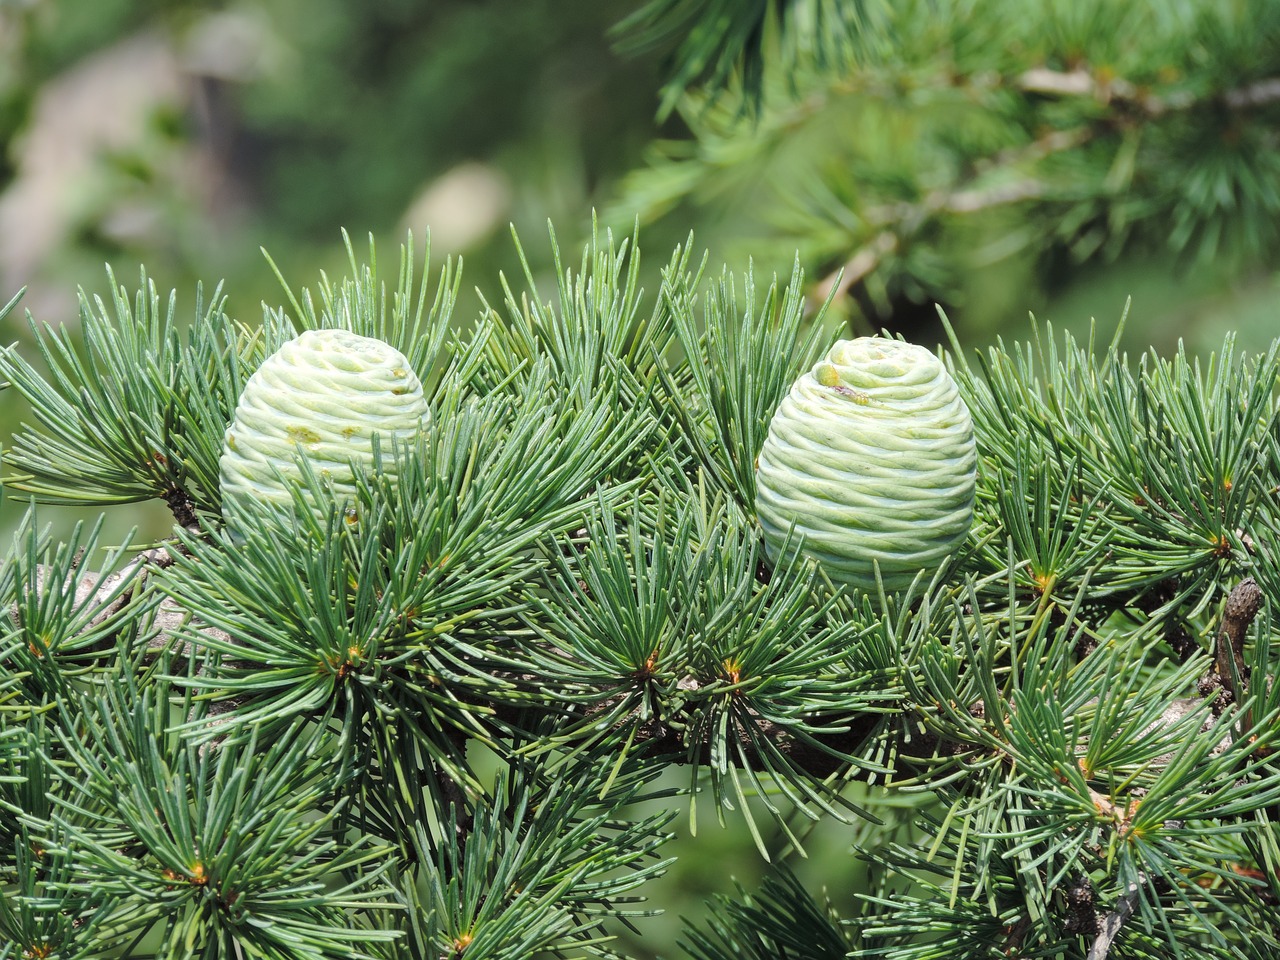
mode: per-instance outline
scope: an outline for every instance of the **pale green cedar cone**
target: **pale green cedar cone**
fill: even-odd
[[[888,590],[902,589],[922,570],[928,578],[964,540],[972,524],[976,474],[976,451],[970,414],[940,359],[922,347],[880,337],[838,341],[825,358],[795,383],[775,414],[757,464],[757,510],[771,556],[777,561],[793,525],[803,553],[815,559],[833,581],[866,590],[875,589],[875,563]]]
[[[385,342],[340,330],[307,331],[287,343],[265,361],[247,382],[226,435],[220,463],[223,514],[233,535],[241,536],[240,523],[254,522],[254,507],[263,503],[290,507],[302,474],[300,463],[304,458],[316,475],[331,482],[338,504],[316,504],[313,509],[322,520],[329,511],[354,501],[356,472],[374,471],[374,438],[377,434],[383,455],[382,473],[394,471],[390,455],[393,442],[412,442],[427,427],[429,412],[419,379],[404,356]]]

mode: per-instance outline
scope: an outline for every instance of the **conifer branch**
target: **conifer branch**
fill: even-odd
[[[737,733],[742,759],[760,771],[770,770],[781,757],[799,774],[822,780],[843,769],[856,780],[870,772],[858,770],[859,748],[884,720],[881,713],[866,711],[822,718],[824,732],[799,738],[792,727],[756,717],[754,738]],[[688,741],[689,727],[677,728],[657,717],[640,723],[635,716],[615,713],[630,695],[619,694],[580,708],[561,709],[560,723],[587,728],[609,719],[616,733],[634,726],[632,745],[651,756],[666,758],[669,762],[708,764],[716,748],[715,731],[706,726],[695,727],[701,740]],[[155,606],[152,649],[161,650],[178,634],[186,636],[184,655],[192,652],[190,637],[208,637],[224,649],[235,645],[228,633],[206,624],[191,624],[191,612],[168,596]],[[1261,593],[1250,578],[1237,586],[1228,602],[1220,633],[1219,656],[1239,655],[1246,632],[1260,605]],[[105,577],[86,572],[75,591],[80,604],[113,597],[121,579],[171,562],[171,556],[162,547],[142,552],[129,565]],[[436,771],[443,794],[452,811],[456,843],[465,846],[475,816],[464,786],[443,768]],[[1150,729],[1150,735],[1177,727],[1195,708],[1195,699],[1180,698],[1168,703]],[[512,704],[499,701],[489,704],[494,720],[508,729],[521,729],[527,722],[527,703]],[[1132,811],[1101,792],[1088,790],[1098,813],[1125,829]],[[924,755],[912,755],[927,768],[933,757],[947,757],[963,753],[963,744],[932,737]],[[544,674],[500,675],[495,679],[540,691],[547,681]],[[222,724],[222,715],[235,710],[240,697],[215,704],[206,720],[211,727]],[[1218,689],[1231,696],[1230,667],[1219,663],[1210,675]],[[693,693],[701,686],[698,678],[688,675],[677,682],[677,688]],[[466,745],[461,731],[451,727],[447,732],[460,752]],[[770,742],[777,752],[768,758],[758,754],[757,743]],[[1156,769],[1172,760],[1172,753],[1156,759]],[[1222,739],[1217,749],[1228,747],[1231,738]],[[979,702],[974,711],[979,718],[984,713]],[[1237,674],[1243,676],[1243,661],[1238,661]]]
[[[899,238],[893,231],[886,229],[877,234],[871,241],[858,249],[840,269],[829,274],[817,283],[812,300],[822,302],[833,296],[841,296],[877,269],[884,258],[895,251],[899,245]]]
[[[899,203],[874,206],[863,212],[863,219],[870,228],[879,232],[857,249],[840,268],[829,273],[817,283],[811,302],[822,303],[834,294],[839,297],[878,269],[884,260],[898,251],[904,238],[932,217],[942,214],[969,214],[1043,196],[1048,188],[1041,180],[1020,175],[1012,178],[1000,174],[1001,170],[1014,171],[1053,154],[1080,146],[1093,134],[1086,128],[1050,132],[1018,150],[1004,152],[977,166],[973,181],[995,175],[996,182],[986,186],[963,186],[957,189],[935,189],[918,203]]]
[[[881,714],[864,712],[842,717],[823,717],[824,726],[829,732],[813,735],[811,741],[797,736],[789,726],[759,717],[752,723],[759,737],[754,740],[739,732],[738,739],[744,756],[759,770],[769,770],[767,759],[759,755],[757,743],[767,741],[776,748],[777,755],[789,761],[797,771],[817,779],[824,779],[852,762],[858,748],[880,723]],[[645,747],[653,755],[667,757],[674,763],[709,763],[716,748],[715,730],[704,727],[699,730],[700,739],[690,745],[682,732],[659,718],[637,723],[631,742],[638,747]],[[627,695],[619,695],[594,704],[588,709],[567,714],[564,722],[589,726],[614,714],[616,708],[627,700]],[[500,705],[495,712],[499,721],[517,727],[521,721],[520,709]],[[701,684],[695,677],[686,677],[676,682],[679,689],[695,692]],[[624,730],[637,719],[632,716],[614,717],[615,729]],[[529,675],[519,679],[532,687],[545,684],[545,677]]]
[[[819,560],[767,553],[756,514],[754,458],[797,372],[813,366],[821,332],[804,339],[799,272],[786,292],[725,280],[707,297],[685,250],[672,258],[652,321],[641,312],[636,274],[614,247],[596,242],[579,275],[564,270],[559,304],[506,289],[507,321],[494,314],[446,366],[420,446],[396,450],[396,471],[362,472],[350,510],[288,512],[234,536],[203,519],[158,551],[114,550],[94,573],[97,530],[56,547],[28,521],[0,575],[0,629],[0,719],[19,718],[12,736],[0,729],[0,805],[2,869],[27,873],[32,839],[68,872],[21,887],[22,909],[103,910],[104,938],[159,924],[178,938],[182,902],[206,909],[192,936],[208,935],[234,907],[223,955],[304,923],[321,947],[306,956],[445,956],[511,960],[566,945],[597,956],[631,892],[665,867],[655,856],[672,809],[637,824],[631,803],[667,795],[654,774],[681,763],[692,787],[745,824],[765,858],[801,846],[800,820],[857,809],[841,785],[864,777],[869,805],[907,802],[913,838],[896,844],[867,819],[854,845],[876,872],[857,932],[831,931],[822,955],[987,957],[993,945],[1018,955],[1067,934],[1104,960],[1122,932],[1143,957],[1150,937],[1197,944],[1250,933],[1279,838],[1268,819],[1280,800],[1274,725],[1250,722],[1280,709],[1268,678],[1275,624],[1257,619],[1280,574],[1265,547],[1276,520],[1278,346],[1260,360],[1239,362],[1229,349],[1207,366],[1147,356],[1135,372],[1113,348],[1102,361],[1070,340],[993,348],[978,371],[948,357],[980,449],[976,528],[929,584],[836,590]],[[730,936],[697,939],[706,960],[738,955],[736,941],[756,935],[770,958],[795,941],[802,890],[776,890],[775,909],[740,913]],[[924,197],[931,213],[969,211],[1035,194],[1027,182],[974,179]],[[885,207],[876,251],[849,270],[854,283],[909,238],[892,227],[920,207]],[[474,746],[488,747],[504,768],[491,788],[473,762]],[[209,409],[200,447],[212,473],[221,414]],[[324,901],[314,917],[297,910],[295,876]],[[314,474],[290,491],[305,507],[328,489]],[[1210,635],[1216,688],[1196,698]],[[349,291],[351,317],[374,314],[372,294]],[[234,880],[245,862],[260,884],[257,902]],[[378,946],[399,931],[413,939],[408,952]],[[1070,148],[1066,137],[1036,142],[1036,152]]]

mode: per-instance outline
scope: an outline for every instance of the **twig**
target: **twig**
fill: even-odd
[[[1262,106],[1280,101],[1280,78],[1268,78],[1238,89],[1230,91],[1223,96],[1224,102],[1234,109],[1241,109],[1254,106]]]
[[[981,188],[962,190],[948,194],[941,202],[940,209],[954,213],[969,213],[993,207],[1037,198],[1044,195],[1046,189],[1044,184],[1037,180],[1028,178]]]
[[[39,596],[52,589],[66,592],[74,584],[74,605],[79,609],[91,604],[102,607],[87,625],[88,629],[95,628],[115,616],[131,602],[151,569],[167,565],[173,561],[162,547],[141,552],[124,566],[104,577],[101,573],[87,572],[77,577],[82,559],[80,553],[75,557],[65,582],[58,584],[49,583],[52,571],[48,565],[38,565],[34,571],[34,592]],[[175,626],[188,615],[171,602],[166,610],[162,603],[156,615],[156,623],[160,625]],[[9,609],[9,619],[14,626],[21,626],[19,607],[15,604]],[[104,606],[106,599],[119,590],[114,602]],[[120,590],[121,585],[133,582],[131,589]]]
[[[842,296],[850,287],[859,282],[876,269],[885,257],[896,250],[898,246],[898,237],[893,232],[886,230],[879,233],[868,243],[859,248],[840,269],[830,274],[819,283],[816,289],[816,299],[824,301],[833,294],[837,297]]]
[[[1005,940],[1003,944],[1003,955],[1007,957],[1015,957],[1020,954],[1027,935],[1033,928],[1034,921],[1029,914],[1024,914],[1017,922],[1006,929],[1005,934]]]
[[[1215,650],[1215,666],[1225,684],[1230,684],[1233,697],[1237,703],[1246,696],[1248,678],[1243,655],[1246,635],[1261,606],[1263,595],[1255,580],[1251,577],[1243,580],[1232,590],[1225,605],[1222,624],[1217,639]],[[1238,676],[1243,689],[1235,690],[1235,680]]]
[[[980,188],[976,187],[953,191],[933,191],[918,205],[893,205],[868,212],[873,222],[909,222],[924,215],[941,212],[968,213],[1034,198],[1044,195],[1046,186],[1038,180],[1026,178]],[[892,229],[885,228],[856,250],[840,269],[826,276],[817,286],[815,297],[822,302],[834,292],[838,298],[878,268],[883,259],[897,250],[900,244],[899,235]],[[1039,140],[1034,146],[1038,155],[1044,146]],[[1076,142],[1073,137],[1072,142],[1056,149],[1064,149]]]
[[[1064,97],[1091,97],[1105,104],[1120,102],[1133,106],[1150,116],[1157,117],[1169,112],[1189,109],[1201,101],[1189,91],[1176,91],[1160,96],[1123,78],[1110,76],[1103,71],[1093,72],[1080,68],[1068,72],[1056,71],[1045,68],[1034,68],[1017,77],[1016,86],[1025,92]],[[1268,105],[1280,101],[1280,78],[1271,77],[1219,94],[1220,101],[1231,109],[1238,110]],[[1211,101],[1213,96],[1204,99]]]
[[[1082,69],[1065,72],[1042,68],[1033,68],[1023,73],[1018,79],[1016,85],[1025,92],[1064,96],[1087,96],[1095,94],[1097,86],[1091,73]]]
[[[827,718],[827,727],[845,727],[810,739],[795,736],[790,729],[759,718],[753,722],[758,739],[772,743],[795,768],[822,779],[843,767],[884,717],[878,712],[863,712],[841,718]],[[1226,696],[1234,696],[1231,669],[1244,679],[1242,649],[1247,632],[1261,605],[1262,592],[1251,578],[1238,584],[1227,600],[1217,646],[1218,662],[1201,684],[1202,696],[1210,695],[1205,685],[1211,681]],[[692,746],[667,724],[659,721],[642,725],[636,729],[635,742],[659,753],[669,753],[680,762],[690,759],[710,760],[710,739]],[[142,553],[122,569],[104,578],[90,572],[76,582],[77,603],[82,604],[95,595],[106,595],[124,578],[133,578],[168,562],[170,556],[162,549]],[[191,613],[171,598],[165,598],[155,608],[152,625],[157,634],[149,644],[156,651],[169,644],[170,638],[189,628]],[[1147,731],[1152,732],[1178,724],[1203,701],[1190,698],[1172,701]],[[583,724],[610,714],[626,695],[621,693],[584,708],[571,709],[568,721]],[[460,816],[460,833],[468,830],[466,792],[442,773],[446,793]],[[1131,807],[1121,808],[1102,794],[1092,795],[1098,809],[1124,828],[1132,814]],[[903,760],[925,760],[936,750],[958,752],[967,748],[962,742],[945,746],[931,738],[925,755],[902,753]],[[496,719],[518,726],[522,708],[493,704]],[[536,689],[544,680],[535,676],[511,675],[502,678]],[[231,642],[228,634],[209,625],[200,625],[198,632],[215,636],[224,644]],[[739,732],[748,762],[756,762],[750,735]],[[45,589],[46,568],[37,570],[38,589]],[[696,686],[697,680],[686,677],[679,685],[687,689]],[[1232,737],[1225,737],[1217,749],[1229,748]],[[464,738],[459,736],[454,745],[460,750],[465,748]],[[1157,764],[1172,760],[1172,754],[1155,759]],[[114,608],[98,615],[103,618],[115,612]],[[193,654],[191,643],[181,652]],[[1211,720],[1203,729],[1212,728]]]
[[[1118,806],[1107,796],[1088,787],[1088,792],[1098,812],[1116,823],[1121,834],[1127,833],[1138,804],[1138,799],[1131,800],[1122,807]]]
[[[1128,891],[1117,903],[1116,908],[1102,920],[1101,927],[1097,937],[1091,946],[1086,960],[1104,960],[1115,938],[1126,920],[1133,914],[1139,894],[1138,883],[1130,884]]]
[[[454,843],[458,852],[458,862],[461,862],[470,834],[474,830],[475,811],[467,796],[466,790],[441,766],[437,765],[438,781],[451,813],[454,830]],[[465,757],[467,736],[455,728],[447,728],[445,735],[461,756]]]

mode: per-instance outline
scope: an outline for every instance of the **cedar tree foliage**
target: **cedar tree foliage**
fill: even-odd
[[[455,316],[458,264],[431,273],[407,243],[392,282],[348,245],[350,275],[294,290],[256,326],[229,317],[220,292],[183,320],[151,283],[82,301],[79,334],[32,323],[31,348],[0,349],[0,377],[34,412],[4,451],[7,496],[32,502],[0,565],[0,957],[331,958],[518,960],[536,956],[617,956],[616,931],[645,922],[645,884],[665,871],[673,820],[704,803],[773,861],[803,850],[811,825],[839,823],[868,870],[865,889],[816,895],[778,864],[760,888],[725,897],[683,939],[693,958],[1273,957],[1280,948],[1280,691],[1274,683],[1280,570],[1280,350],[1241,357],[1229,337],[1212,358],[1138,356],[1033,327],[1030,340],[969,355],[955,342],[941,354],[972,415],[979,456],[975,516],[968,539],[937,573],[899,592],[838,588],[802,553],[773,563],[755,517],[755,460],[780,399],[835,338],[795,272],[787,281],[711,272],[686,243],[670,256],[654,294],[641,290],[637,242],[597,231],[576,265],[560,261],[550,290],[527,271],[473,318]],[[382,447],[346,510],[282,512],[241,538],[225,533],[217,464],[241,388],[263,360],[299,331],[339,327],[396,346],[420,375],[432,415],[418,441]],[[40,501],[113,506],[152,497],[171,506],[173,532],[160,543],[105,545],[98,524],[55,538],[39,520]],[[325,477],[304,470],[299,501],[324,497]],[[877,825],[904,802],[914,822],[890,835]]]

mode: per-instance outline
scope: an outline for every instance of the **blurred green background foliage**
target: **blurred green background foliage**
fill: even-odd
[[[566,250],[588,234],[593,208],[623,234],[640,218],[642,244],[655,264],[692,229],[717,260],[786,273],[797,250],[816,288],[848,263],[838,312],[857,333],[888,327],[929,342],[937,302],[974,346],[1001,331],[1024,335],[1027,313],[1079,330],[1094,315],[1109,333],[1132,294],[1131,345],[1170,348],[1181,335],[1198,349],[1214,345],[1228,326],[1255,345],[1269,340],[1280,201],[1276,92],[1264,84],[1280,61],[1280,7],[1265,0],[1149,0],[1136,4],[945,0],[771,0],[734,6],[715,0],[598,5],[587,0],[239,0],[2,0],[0,29],[0,294],[28,286],[26,306],[40,322],[73,322],[75,289],[101,290],[105,260],[127,284],[143,263],[161,286],[192,300],[195,283],[225,281],[232,311],[246,319],[282,296],[258,249],[265,246],[294,284],[343,267],[340,227],[392,249],[405,230],[431,228],[434,254],[466,255],[467,291],[516,264],[507,224],[519,230],[535,269],[546,269],[545,223],[552,219]]]
[[[835,316],[855,334],[887,328],[931,345],[940,339],[934,304],[944,305],[966,346],[1029,336],[1028,313],[1081,333],[1096,316],[1100,338],[1109,340],[1131,296],[1126,345],[1168,351],[1181,338],[1202,353],[1235,329],[1245,349],[1259,349],[1275,337],[1280,197],[1280,5],[1268,0],[1041,0],[903,0],[897,2],[665,0],[620,5],[568,0],[0,0],[0,301],[27,287],[24,305],[38,323],[75,325],[78,291],[106,296],[105,261],[131,290],[142,268],[188,312],[221,281],[231,313],[248,322],[286,299],[259,248],[266,248],[294,289],[344,272],[343,227],[361,251],[369,234],[388,257],[407,230],[430,230],[433,263],[465,258],[461,323],[472,323],[482,308],[473,286],[500,303],[499,274],[520,269],[508,225],[517,230],[536,274],[550,271],[547,220],[568,252],[589,235],[593,211],[622,235],[636,224],[652,272],[691,231],[718,264],[786,274],[798,252],[817,302],[835,287]],[[705,895],[733,893],[732,876],[751,888],[765,870],[745,837],[720,830],[708,821],[654,897],[669,917],[646,922],[627,948],[637,957],[672,954],[680,916],[700,917]],[[861,875],[841,828],[826,824],[802,877],[840,902]],[[109,531],[159,537],[168,527],[163,504],[112,514]],[[885,841],[922,798],[862,798],[886,822]],[[0,425],[8,437],[24,414],[18,396],[0,393]],[[19,310],[0,333],[6,343],[28,337]],[[0,531],[13,529],[22,505],[0,506]],[[90,513],[62,508],[57,525]]]

